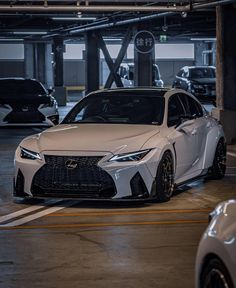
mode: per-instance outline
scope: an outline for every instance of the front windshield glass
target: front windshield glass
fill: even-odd
[[[199,68],[194,68],[190,69],[189,74],[190,72],[190,78],[214,78],[216,77],[215,73],[215,69],[211,68],[206,68],[203,67]]]
[[[123,94],[108,95],[109,93],[100,94],[92,95],[85,98],[74,107],[68,115],[67,115],[62,123],[64,124],[77,123],[111,123],[134,124],[149,124],[158,125],[162,124],[164,111],[164,98],[160,96],[151,96]]]
[[[23,96],[30,95],[32,98],[32,95],[36,96],[41,95],[45,95],[46,93],[45,89],[43,88],[41,84],[36,81],[32,80],[28,80],[10,79],[6,79],[4,80],[0,80],[0,96],[13,96],[17,95],[21,96],[22,94]]]

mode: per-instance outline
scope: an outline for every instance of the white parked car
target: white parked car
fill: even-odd
[[[52,126],[58,124],[59,120],[58,108],[57,103],[52,95],[52,90],[46,90],[44,86],[38,81],[33,79],[17,78],[0,78],[0,126],[16,126],[23,125],[30,126],[34,125],[41,126]]]
[[[121,88],[94,92],[85,97],[70,111],[61,124],[36,135],[28,137],[22,141],[16,151],[15,158],[15,196],[30,197],[59,197],[87,199],[144,199],[149,198],[165,201],[169,200],[175,187],[195,178],[211,174],[212,178],[222,178],[225,173],[225,165],[226,153],[224,133],[220,124],[208,114],[197,100],[190,94],[182,90],[170,90],[154,88]]]
[[[204,233],[199,244],[196,261],[196,288],[232,288],[236,287],[236,211],[236,200],[229,200],[219,204],[210,215],[210,222],[208,227]]]

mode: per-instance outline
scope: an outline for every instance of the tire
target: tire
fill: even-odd
[[[224,140],[225,139],[220,139],[217,145],[214,158],[212,167],[209,170],[208,175],[209,173],[209,178],[214,180],[221,179],[225,176],[226,166],[226,144]]]
[[[157,170],[156,181],[156,200],[159,202],[164,202],[169,201],[172,195],[174,188],[174,174],[173,159],[171,153],[168,151],[166,151],[163,156],[160,162]]]
[[[201,274],[200,288],[232,288],[235,286],[233,286],[231,278],[228,271],[222,261],[217,258],[213,258],[205,265]]]

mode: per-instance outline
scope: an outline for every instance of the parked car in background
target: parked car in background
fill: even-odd
[[[210,222],[200,241],[197,254],[195,274],[196,284],[196,288],[236,288],[236,211],[236,200],[229,200],[219,204],[210,215]]]
[[[111,200],[118,199],[128,200],[153,199],[160,201],[168,201],[172,195],[174,188],[198,177],[210,176],[215,179],[224,178],[225,170],[226,148],[224,134],[221,126],[215,119],[208,115],[200,103],[188,92],[181,90],[153,88],[118,88],[92,92],[76,104],[60,124],[23,140],[19,145],[15,154],[15,166],[14,195],[18,197],[44,197]]]
[[[120,75],[122,83],[123,83],[124,87],[130,87],[134,86],[134,63],[122,63],[119,68],[118,73]],[[153,64],[153,75],[152,86],[163,88],[164,84],[163,79],[162,81],[161,76],[159,68],[157,64]]]
[[[53,90],[46,90],[44,86],[38,81],[33,79],[17,78],[0,78],[0,126],[21,125],[39,125],[52,126],[58,124],[59,120],[58,107],[57,103],[55,99],[52,95]]]
[[[177,74],[173,83],[172,87],[183,89],[191,93],[196,97],[202,102],[211,102],[215,105],[216,95],[216,70],[214,66],[183,66]]]

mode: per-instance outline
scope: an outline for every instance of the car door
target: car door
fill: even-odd
[[[206,140],[208,132],[211,127],[211,123],[209,118],[205,117],[205,113],[203,112],[203,108],[200,103],[198,103],[195,99],[188,95],[183,93],[179,93],[179,97],[184,106],[186,112],[191,115],[191,117],[195,119],[194,129],[195,129],[197,145],[197,157],[195,162],[194,165],[196,165],[200,159],[204,152],[205,147],[206,143]]]
[[[188,117],[183,105],[180,100],[178,94],[174,94],[169,98],[168,105],[167,126],[169,127],[169,131],[168,140],[173,146],[175,150],[176,162],[176,166],[175,179],[181,178],[185,174],[189,171],[196,160],[198,156],[198,151],[196,137],[197,139],[196,132],[196,127],[195,122],[189,119],[185,119],[186,125],[183,130],[178,130],[178,126],[180,122],[181,117]]]

